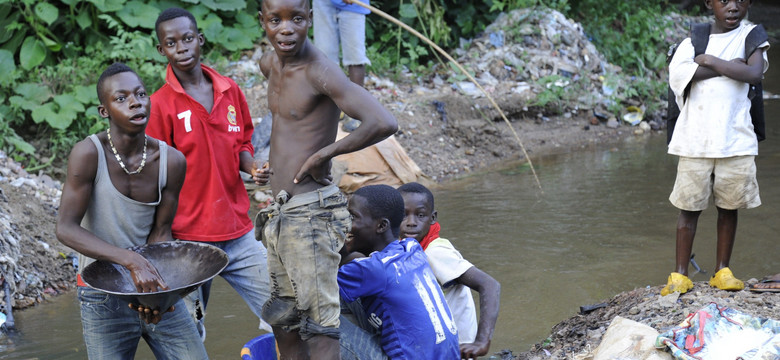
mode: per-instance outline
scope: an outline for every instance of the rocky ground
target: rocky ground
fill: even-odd
[[[635,126],[622,121],[623,112],[609,113],[609,103],[620,99],[620,92],[631,79],[605,60],[588,40],[579,25],[555,12],[520,10],[501,17],[479,37],[466,43],[452,53],[466,67],[474,71],[474,75],[507,116],[508,124],[475,87],[461,77],[443,67],[420,79],[404,71],[396,78],[390,79],[371,74],[365,85],[398,119],[400,127],[396,137],[429,179],[440,182],[524,158],[521,143],[532,160],[536,156],[593,147],[610,147],[629,136],[663,136],[662,105],[643,101],[628,101],[639,109],[659,109],[644,113],[645,121]],[[71,250],[61,245],[53,235],[62,183],[42,173],[29,174],[17,163],[0,152],[0,283],[12,296],[0,299],[0,309],[23,309],[46,301],[47,297],[72,289],[75,284],[74,261]],[[495,356],[506,359],[563,359],[585,354],[596,347],[611,320],[617,315],[638,321],[662,331],[679,323],[688,314],[711,302],[737,307],[750,314],[780,319],[777,294],[757,294],[746,291],[731,293],[716,291],[699,282],[692,292],[678,297],[659,297],[660,286],[637,289],[620,294],[606,301],[605,307],[568,319],[553,327],[550,337],[519,355],[508,351]],[[265,97],[266,86],[255,61],[266,47],[262,44],[242,60],[222,70],[243,86],[253,114],[259,118],[268,113]],[[675,34],[684,34],[686,19],[677,17],[678,29],[669,29],[670,42],[680,40]],[[54,169],[48,172],[60,180],[64,169]],[[539,100],[553,94],[551,102]],[[513,135],[510,126],[518,133],[520,142]]]
[[[604,306],[585,314],[576,315],[559,323],[552,328],[550,336],[527,351],[511,358],[522,360],[553,359],[575,359],[586,360],[599,344],[611,321],[617,316],[633,320],[649,326],[662,333],[679,325],[686,317],[713,302],[722,307],[730,307],[752,316],[780,320],[780,293],[757,293],[746,290],[735,292],[727,292],[711,287],[705,282],[695,282],[693,290],[681,295],[675,293],[665,296],[659,296],[663,285],[636,289],[621,293],[610,299],[604,301]],[[758,279],[749,279],[746,284],[755,284]]]

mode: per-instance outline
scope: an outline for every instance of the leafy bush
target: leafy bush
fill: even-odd
[[[252,47],[261,34],[256,18],[257,6],[255,1],[232,0],[0,0],[0,78],[0,149],[32,168],[46,165],[58,158],[62,158],[74,143],[89,134],[104,129],[108,123],[99,117],[96,110],[98,103],[95,87],[98,75],[111,63],[118,61],[125,62],[139,74],[151,92],[163,84],[165,58],[157,53],[155,46],[157,42],[153,34],[154,23],[160,10],[174,6],[186,8],[196,17],[200,29],[207,39],[203,54],[214,61]],[[37,149],[22,138],[50,138],[48,146]]]

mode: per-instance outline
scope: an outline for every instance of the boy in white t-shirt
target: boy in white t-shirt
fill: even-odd
[[[433,194],[424,186],[413,181],[398,188],[404,200],[405,213],[401,228],[401,238],[415,238],[420,244],[428,257],[428,261],[438,282],[442,288],[446,300],[452,312],[458,331],[461,355],[463,359],[476,358],[487,354],[498,315],[500,298],[500,285],[495,279],[466,260],[462,256],[448,240],[439,237],[440,224],[436,221],[437,215],[434,206]],[[471,289],[478,291],[480,298],[480,315],[478,323]]]
[[[660,294],[665,295],[675,292],[685,293],[694,286],[687,276],[689,262],[699,214],[707,207],[711,193],[718,211],[717,233],[716,272],[709,282],[712,287],[734,291],[744,289],[743,282],[735,278],[728,266],[735,239],[737,223],[737,208],[755,208],[761,204],[756,176],[755,157],[758,153],[758,145],[750,115],[751,100],[747,97],[749,85],[759,83],[768,67],[766,53],[769,43],[762,44],[745,60],[745,38],[754,25],[742,24],[752,0],[705,0],[705,5],[714,12],[714,21],[705,53],[694,57],[694,49],[690,38],[684,40],[678,48],[670,64],[669,82],[681,111],[667,153],[679,156],[677,176],[670,200],[680,211],[677,225],[676,248],[676,267]],[[689,84],[688,96],[684,95]]]

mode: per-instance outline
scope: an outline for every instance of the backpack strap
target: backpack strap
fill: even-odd
[[[759,24],[750,31],[746,37],[745,42],[745,60],[747,60],[760,45],[769,40],[768,36],[763,25]]]
[[[709,23],[696,23],[691,25],[691,41],[694,48],[695,53],[694,57],[705,53],[708,44],[710,32],[710,27],[711,27]]]

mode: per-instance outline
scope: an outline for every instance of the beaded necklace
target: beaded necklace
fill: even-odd
[[[112,140],[110,133],[110,127],[107,131],[107,135],[111,149],[120,166],[126,174],[131,175],[137,174],[141,172],[145,165],[147,154],[146,149],[147,151],[147,137],[148,136],[144,135],[144,142],[142,160],[139,166],[135,171],[131,172],[127,169],[120,156],[114,146]]]

